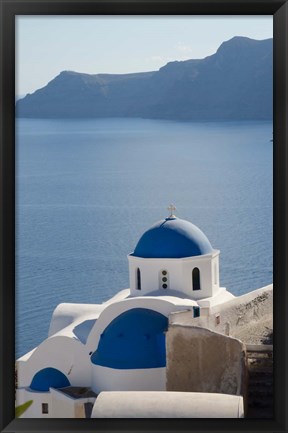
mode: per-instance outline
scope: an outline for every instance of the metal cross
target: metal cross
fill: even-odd
[[[169,204],[171,205],[167,208],[170,212],[169,218],[175,218],[175,214],[174,216],[173,211],[176,211],[176,207],[172,204]]]

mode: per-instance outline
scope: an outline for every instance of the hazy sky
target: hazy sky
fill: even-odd
[[[203,58],[214,53],[222,42],[230,39],[234,36],[245,36],[256,39],[265,39],[273,37],[273,16],[170,16],[114,16],[79,16],[75,17],[65,16],[49,16],[16,16],[16,95],[22,95],[33,92],[44,86],[62,71],[67,70],[96,74],[101,73],[117,73],[140,72],[157,70],[169,61],[196,58]]]

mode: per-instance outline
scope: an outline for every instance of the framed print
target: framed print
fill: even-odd
[[[286,402],[287,398],[287,178],[287,1],[130,1],[1,1],[1,310],[1,432],[30,431],[255,431],[287,432]]]

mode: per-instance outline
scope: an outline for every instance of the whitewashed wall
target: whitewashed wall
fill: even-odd
[[[165,289],[161,288],[159,275],[162,270],[166,270],[168,280],[167,284],[169,289],[176,290],[186,294],[189,298],[200,299],[212,296],[219,290],[219,250],[213,250],[213,254],[177,259],[150,259],[135,257],[128,254],[130,287],[132,296],[142,296],[159,289],[165,294]],[[195,267],[199,268],[200,274],[200,278],[201,290],[195,291],[192,290],[192,271]],[[137,290],[137,270],[139,267],[141,274],[141,290]]]
[[[17,390],[16,395],[16,406],[20,405],[30,400],[33,401],[32,405],[24,412],[21,418],[42,418],[46,419],[51,418],[52,410],[52,398],[50,392],[33,392],[28,389],[23,388]],[[48,414],[42,414],[42,403],[48,403],[48,406],[50,409]]]
[[[273,285],[269,285],[238,297],[229,298],[225,301],[225,292],[219,294],[223,297],[223,301],[209,309],[201,309],[201,314],[200,318],[193,318],[190,312],[181,312],[171,314],[169,318],[169,323],[172,324],[199,326],[213,330],[220,333],[237,337],[242,328],[248,327],[252,324],[272,316],[273,312]]]
[[[18,376],[18,387],[29,387],[35,374],[40,370],[50,367],[57,369],[65,374],[72,385],[78,386],[89,386],[91,382],[91,363],[89,353],[84,345],[78,341],[66,336],[53,336],[41,343],[28,359],[24,357],[19,359],[17,362]]]
[[[166,390],[166,367],[159,368],[141,369],[134,370],[123,369],[121,370],[104,367],[97,365],[93,365],[93,383],[92,387],[95,392],[98,393],[102,391],[134,391],[132,390],[141,391],[153,390],[157,391]]]
[[[21,415],[21,418],[40,418],[44,419],[55,418],[85,418],[85,413],[84,404],[87,402],[94,404],[96,399],[95,397],[79,398],[76,399],[51,387],[49,392],[34,392],[25,388],[21,389],[17,390],[16,399],[16,405],[20,405],[32,399],[33,402],[29,409]],[[44,403],[48,404],[48,414],[42,414],[42,404]]]
[[[235,396],[215,393],[173,392],[155,392],[105,392],[101,393],[95,403],[92,414],[92,418],[244,418],[243,398],[240,396]]]

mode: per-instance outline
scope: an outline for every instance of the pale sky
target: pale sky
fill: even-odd
[[[69,70],[91,74],[104,73],[123,73],[152,71],[157,70],[168,62],[176,60],[199,59],[214,54],[222,42],[230,39],[235,36],[244,36],[259,40],[273,38],[273,16],[267,16],[129,16],[51,16],[24,16],[18,15],[16,19],[16,95],[23,96],[43,87],[63,70]]]

